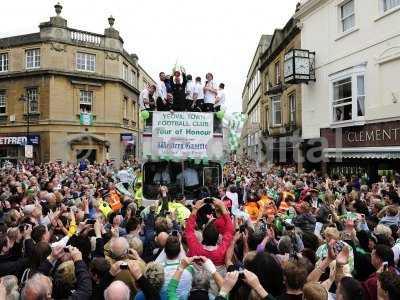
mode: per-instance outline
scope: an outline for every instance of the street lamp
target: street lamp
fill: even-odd
[[[18,100],[25,101],[27,106],[26,112],[27,118],[27,129],[26,133],[27,135],[27,139],[26,144],[29,145],[30,141],[29,137],[30,131],[30,97],[25,95],[26,94],[22,94]]]

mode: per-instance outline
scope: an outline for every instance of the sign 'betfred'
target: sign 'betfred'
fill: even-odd
[[[208,156],[207,152],[209,144],[212,140],[213,136],[213,113],[177,112],[172,113],[168,112],[153,112],[153,118],[152,137],[153,141],[152,148],[152,154],[158,156],[169,156],[184,159],[188,157],[197,158],[204,158]]]

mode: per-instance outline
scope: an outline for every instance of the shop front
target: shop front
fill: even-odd
[[[104,162],[107,158],[110,146],[110,142],[103,137],[98,135],[90,134],[74,134],[70,135],[67,141],[69,145],[71,150],[70,154],[69,161],[73,161],[78,162],[83,159],[87,160],[91,163],[100,163]]]
[[[137,145],[136,139],[136,135],[132,133],[121,133],[120,135],[122,154],[122,159],[125,160],[136,159],[137,157],[137,149],[136,145]]]
[[[0,163],[2,166],[5,161],[15,162],[19,160],[23,160],[26,158],[30,158],[36,160],[40,160],[40,135],[34,134],[29,135],[29,140],[26,135],[17,135],[4,135],[0,136]],[[25,146],[28,145],[28,147]]]
[[[282,137],[284,138],[273,138],[272,159],[272,160],[274,164],[278,164],[291,165],[296,163],[297,162],[294,157],[294,149],[293,144],[290,140],[289,142],[286,137]]]
[[[356,126],[340,128],[327,128],[321,129],[321,138],[325,139],[328,147],[323,150],[324,157],[326,162],[326,170],[330,175],[335,176],[345,175],[346,176],[356,175],[368,178],[370,183],[378,180],[382,176],[387,176],[389,180],[396,173],[400,172],[400,120],[387,122],[372,123],[361,126]]]
[[[267,160],[271,161],[275,164],[282,165],[293,166],[300,170],[303,168],[304,159],[302,155],[303,140],[299,139],[293,135],[283,136],[270,138],[266,145],[267,151]]]

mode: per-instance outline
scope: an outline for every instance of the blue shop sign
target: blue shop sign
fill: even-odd
[[[25,136],[2,136],[4,137],[0,137],[0,145],[23,145],[27,144],[27,137]],[[39,145],[40,141],[40,136],[38,135],[29,135],[29,144],[32,145]]]

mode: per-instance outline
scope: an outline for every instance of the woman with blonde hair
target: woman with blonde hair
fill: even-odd
[[[54,280],[53,297],[56,299],[67,299],[70,295],[71,291],[75,289],[76,279],[74,262],[70,260],[60,264],[57,269],[54,276]]]
[[[352,247],[351,247],[346,243],[344,241],[340,240],[340,234],[339,230],[335,227],[327,227],[324,232],[325,243],[320,246],[317,250],[316,252],[316,256],[320,263],[324,258],[328,257],[329,244],[332,243],[334,248],[334,251],[337,253],[341,252],[346,246],[348,247],[349,251],[348,263],[350,268],[351,273],[354,269],[354,256]]]
[[[20,294],[18,290],[18,279],[16,276],[12,275],[9,275],[5,276],[0,279],[1,283],[4,287],[6,291],[6,300],[19,300],[20,296]]]
[[[164,267],[159,263],[153,262],[149,262],[151,263],[148,263],[143,274],[144,276],[148,281],[150,285],[153,289],[153,293],[157,295],[156,290],[160,296],[160,299],[165,299],[167,298],[167,294],[166,290],[162,288],[164,284]],[[137,293],[134,299],[137,300],[146,300],[145,294],[141,291]]]
[[[304,285],[303,290],[303,299],[306,300],[327,300],[328,298],[328,293],[326,289],[319,283],[315,282],[309,282]]]

